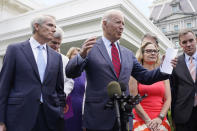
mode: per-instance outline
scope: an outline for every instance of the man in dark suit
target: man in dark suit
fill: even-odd
[[[61,55],[56,52],[45,44],[52,39],[55,31],[56,25],[55,19],[53,16],[45,15],[34,18],[31,23],[33,35],[29,40],[19,43],[8,46],[4,59],[3,64],[2,70],[0,74],[0,122],[4,122],[6,126],[8,131],[57,131],[59,119],[63,117],[63,108],[65,104],[65,96],[63,86],[63,79],[62,62]]]
[[[196,72],[197,58],[196,45],[197,45],[195,33],[190,30],[184,30],[179,33],[179,43],[182,48],[184,53],[178,57],[178,62],[176,68],[173,70],[171,79],[171,83],[174,93],[172,94],[173,98],[172,105],[172,111],[173,121],[175,122],[176,130],[177,131],[197,131],[197,123],[196,125],[197,117],[197,109],[196,105],[197,99],[195,100],[197,92]],[[192,70],[192,64],[194,64],[194,68]]]
[[[104,109],[106,104],[109,99],[107,92],[107,86],[109,82],[113,81],[117,81],[123,83],[127,88],[127,94],[128,92],[128,85],[129,79],[131,75],[135,78],[141,83],[146,84],[151,84],[157,81],[162,80],[168,78],[168,76],[161,73],[159,68],[153,71],[149,71],[144,68],[140,65],[132,52],[126,48],[120,45],[118,40],[120,39],[124,28],[124,18],[122,12],[115,10],[110,10],[103,15],[102,22],[103,36],[98,40],[94,37],[86,41],[85,42],[82,47],[82,51],[77,56],[70,60],[66,68],[66,75],[72,78],[80,76],[81,72],[85,69],[86,73],[87,81],[86,93],[83,120],[83,125],[87,131],[114,131],[118,130],[117,128],[115,108],[111,109]]]

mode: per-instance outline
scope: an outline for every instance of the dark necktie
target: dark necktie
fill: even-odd
[[[114,67],[117,77],[118,78],[119,78],[120,70],[121,67],[120,62],[119,54],[117,49],[114,43],[110,44],[112,45],[111,52],[112,60],[112,64],[113,62]]]

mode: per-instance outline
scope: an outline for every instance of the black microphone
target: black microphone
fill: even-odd
[[[121,96],[121,92],[120,85],[118,82],[114,81],[110,82],[107,86],[107,92],[109,97],[112,98],[116,97],[117,96]]]
[[[120,115],[119,107],[118,100],[120,98],[121,94],[120,84],[118,82],[114,81],[113,81],[109,83],[107,87],[107,91],[108,95],[113,101],[115,106],[116,114],[116,115],[118,126],[119,131],[121,131],[121,128]]]
[[[119,83],[115,81],[110,82],[107,86],[107,92],[110,99],[106,104],[104,108],[105,109],[109,108],[112,109],[113,109],[114,105],[114,99],[119,99],[121,95],[121,91]]]
[[[126,87],[124,83],[120,82],[121,91],[125,92],[126,91]]]

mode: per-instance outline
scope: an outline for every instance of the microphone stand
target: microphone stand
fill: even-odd
[[[138,104],[148,95],[146,93],[145,95],[141,97],[139,94],[136,96],[135,97],[130,95],[126,96],[127,95],[123,94],[120,96],[118,94],[114,94],[113,98],[111,98],[111,100],[107,102],[104,108],[105,109],[109,108],[113,109],[113,107],[115,107],[116,113],[116,118],[118,126],[118,131],[127,131],[127,124],[129,120],[129,116],[133,118],[132,109]]]
[[[134,97],[129,95],[127,96],[123,94],[122,95],[122,99],[120,99],[121,106],[119,107],[121,107],[120,110],[121,127],[122,131],[127,131],[128,127],[127,128],[127,124],[129,121],[129,116],[133,118],[134,117],[132,111],[133,108],[143,100],[141,99],[143,99],[148,95],[146,94],[143,96],[141,97],[138,93],[138,95]]]
[[[121,127],[120,114],[118,101],[115,99],[114,101],[115,103],[116,115],[118,126],[118,131],[121,131]]]

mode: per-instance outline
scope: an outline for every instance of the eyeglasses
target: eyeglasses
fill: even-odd
[[[159,53],[159,50],[153,49],[147,49],[146,48],[145,53],[150,54],[154,53],[155,54]]]

